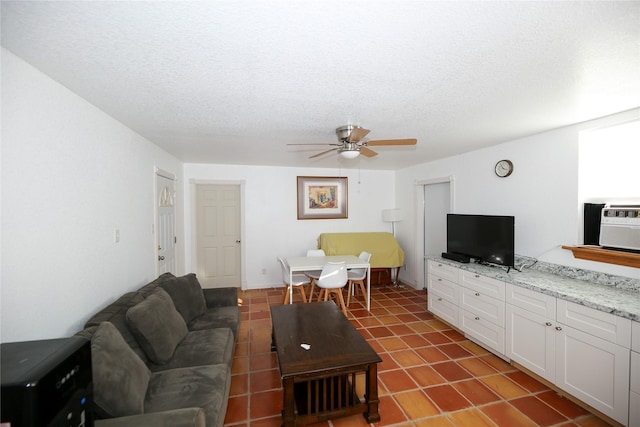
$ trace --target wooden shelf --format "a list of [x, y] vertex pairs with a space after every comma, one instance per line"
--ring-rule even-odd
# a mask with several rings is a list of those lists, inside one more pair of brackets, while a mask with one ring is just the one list
[[626, 266], [640, 268], [640, 253], [636, 253], [606, 249], [595, 246], [562, 246], [563, 249], [571, 250], [575, 258]]

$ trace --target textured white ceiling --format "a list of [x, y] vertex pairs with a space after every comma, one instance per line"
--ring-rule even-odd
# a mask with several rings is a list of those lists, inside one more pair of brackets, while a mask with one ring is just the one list
[[[427, 2], [423, 1], [240, 1], [135, 1], [2, 1], [2, 45], [73, 91], [185, 162], [383, 169], [395, 169], [445, 157], [640, 106], [640, 1]], [[336, 143], [335, 128], [350, 122], [371, 129], [370, 139], [418, 138], [417, 147], [376, 148], [380, 156], [347, 161], [332, 153], [315, 160], [307, 157], [326, 148], [288, 147], [288, 143]]]

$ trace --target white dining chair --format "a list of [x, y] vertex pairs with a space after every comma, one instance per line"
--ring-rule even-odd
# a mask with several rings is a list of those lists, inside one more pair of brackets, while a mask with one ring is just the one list
[[[309, 279], [310, 283], [308, 297], [308, 302], [312, 302], [313, 298], [314, 291], [316, 283], [320, 276], [322, 270], [312, 270], [310, 271], [305, 271], [304, 273]], [[324, 250], [320, 249], [311, 249], [307, 251], [306, 257], [310, 257], [314, 256], [321, 257], [326, 256]]]
[[[355, 296], [358, 290], [363, 291], [362, 292], [366, 299], [367, 293], [364, 281], [366, 277], [367, 272], [367, 268], [356, 268], [348, 270], [348, 288], [347, 301], [346, 305], [350, 307], [350, 299], [352, 294]], [[371, 257], [371, 253], [364, 251], [360, 253], [359, 258], [364, 261], [369, 263]], [[355, 284], [358, 286], [354, 289]]]
[[324, 267], [318, 280], [317, 284], [320, 289], [319, 300], [327, 301], [331, 295], [346, 317], [347, 312], [342, 292], [342, 291], [348, 281], [348, 276], [345, 262], [328, 262]]
[[285, 291], [283, 297], [283, 304], [292, 303], [292, 295], [293, 289], [296, 289], [301, 295], [303, 302], [307, 303], [306, 293], [303, 286], [309, 284], [309, 279], [304, 273], [294, 273], [290, 283], [290, 269], [286, 260], [281, 257], [277, 257], [278, 260], [281, 266], [283, 282], [285, 285]]

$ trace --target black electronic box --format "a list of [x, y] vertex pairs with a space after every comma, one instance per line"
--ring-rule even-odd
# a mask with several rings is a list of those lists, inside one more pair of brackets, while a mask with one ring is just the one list
[[0, 419], [3, 427], [93, 427], [92, 404], [92, 374], [90, 341], [80, 337], [58, 339], [5, 343], [0, 344], [1, 384], [1, 396]]

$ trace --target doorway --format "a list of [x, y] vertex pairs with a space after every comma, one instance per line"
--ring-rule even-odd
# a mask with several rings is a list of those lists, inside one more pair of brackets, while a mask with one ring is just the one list
[[157, 255], [156, 262], [158, 275], [168, 272], [175, 274], [177, 269], [176, 256], [175, 193], [175, 175], [158, 169], [156, 172], [155, 200], [156, 198], [156, 245]]
[[416, 267], [416, 283], [426, 289], [426, 255], [436, 255], [446, 251], [446, 214], [454, 212], [453, 195], [453, 177], [443, 177], [430, 180], [416, 182], [416, 201], [417, 234], [416, 249], [417, 258]]
[[228, 184], [195, 184], [195, 225], [196, 267], [198, 279], [203, 288], [228, 287], [241, 287], [241, 215], [241, 196], [240, 185]]

